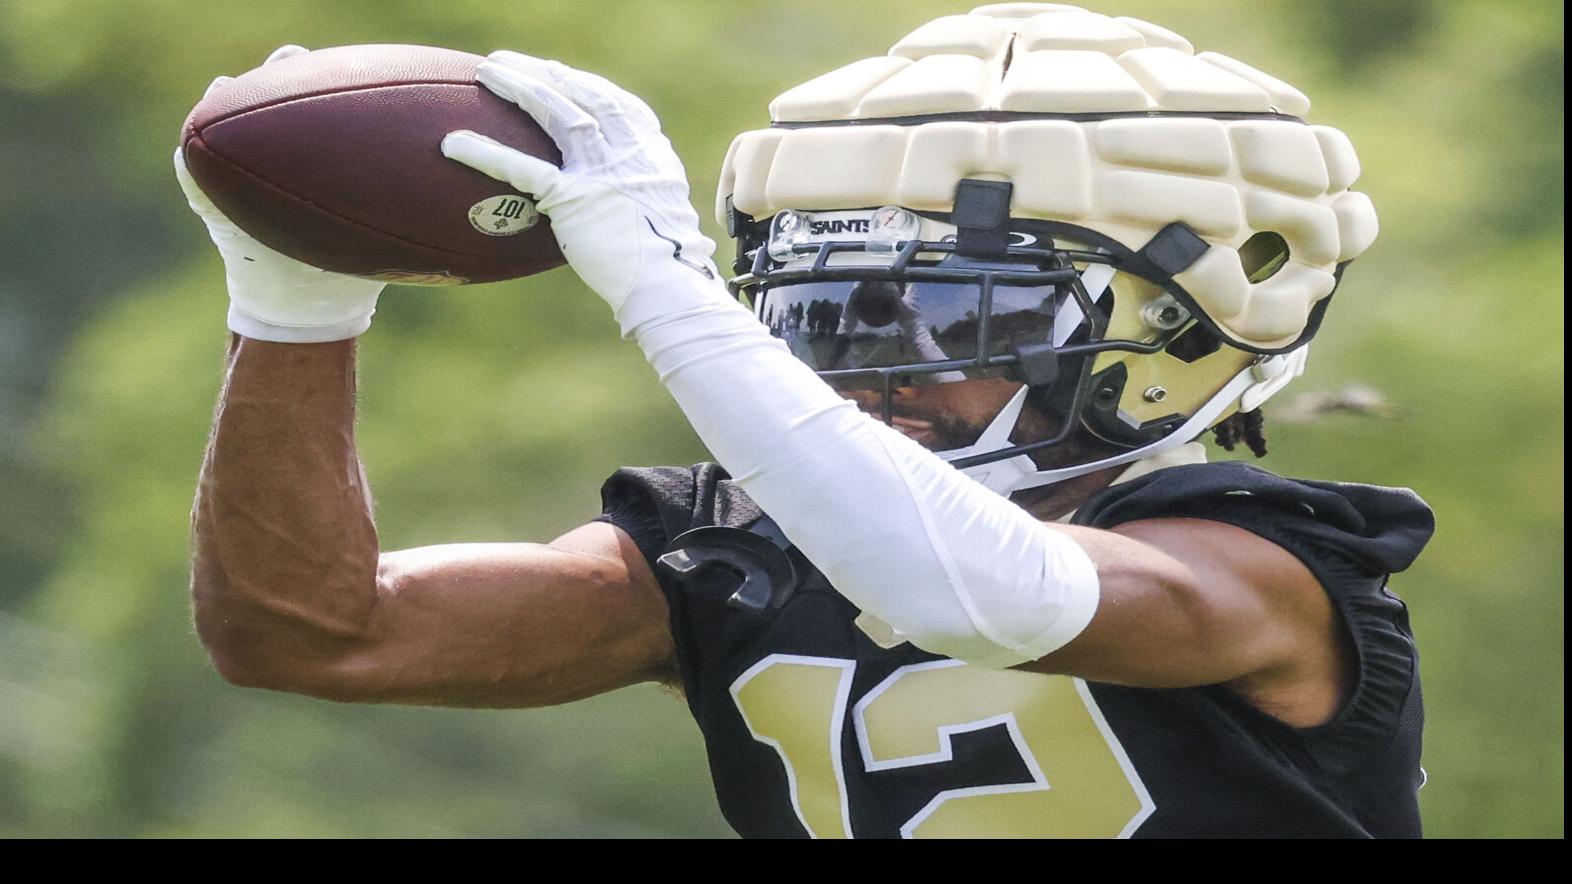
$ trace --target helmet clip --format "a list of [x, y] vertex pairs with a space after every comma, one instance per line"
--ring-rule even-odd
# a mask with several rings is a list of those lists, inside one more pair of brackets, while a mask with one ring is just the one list
[[1029, 386], [1040, 386], [1052, 384], [1058, 379], [1059, 373], [1058, 349], [1052, 341], [1014, 345], [1009, 349], [1016, 359], [1014, 370], [1020, 380]]
[[1170, 278], [1188, 269], [1210, 249], [1210, 245], [1181, 220], [1166, 225], [1138, 252], [1138, 256]]
[[979, 258], [1001, 258], [1007, 255], [1010, 242], [1008, 223], [1014, 185], [1010, 182], [963, 179], [958, 183], [951, 221], [957, 228], [956, 252], [963, 256]]

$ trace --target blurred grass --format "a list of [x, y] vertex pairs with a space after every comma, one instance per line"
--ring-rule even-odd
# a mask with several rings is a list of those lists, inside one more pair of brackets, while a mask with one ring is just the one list
[[[422, 42], [481, 52], [504, 45], [599, 70], [652, 101], [689, 166], [703, 215], [730, 137], [766, 123], [765, 104], [778, 91], [834, 66], [879, 52], [917, 24], [964, 7], [945, 3], [608, 2], [502, 4], [473, 2], [210, 3], [0, 0], [0, 209], [10, 221], [0, 248], [0, 664], [0, 835], [453, 835], [722, 833], [696, 729], [681, 702], [653, 689], [634, 689], [560, 709], [490, 713], [345, 707], [234, 689], [217, 680], [194, 638], [186, 600], [187, 513], [225, 346], [221, 266], [181, 201], [167, 166], [178, 123], [213, 75], [249, 68], [280, 43]], [[1555, 3], [1267, 0], [1181, 8], [1145, 0], [1093, 8], [1148, 18], [1299, 85], [1317, 102], [1311, 119], [1344, 128], [1361, 151], [1366, 189], [1383, 215], [1383, 239], [1350, 272], [1297, 391], [1373, 384], [1397, 407], [1390, 421], [1340, 416], [1273, 430], [1270, 468], [1288, 474], [1413, 486], [1437, 508], [1440, 529], [1430, 551], [1393, 586], [1412, 606], [1429, 708], [1424, 809], [1432, 835], [1564, 835], [1564, 516], [1563, 13]], [[619, 341], [603, 306], [564, 270], [540, 278], [458, 292], [390, 290], [363, 348], [361, 444], [378, 498], [379, 527], [389, 548], [459, 540], [544, 540], [594, 515], [598, 483], [620, 464], [692, 463], [705, 455], [635, 349]]]

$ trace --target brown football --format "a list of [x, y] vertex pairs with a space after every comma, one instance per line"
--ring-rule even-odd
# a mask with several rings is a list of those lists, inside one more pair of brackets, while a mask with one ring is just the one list
[[217, 87], [191, 111], [180, 138], [190, 174], [221, 211], [260, 242], [293, 258], [327, 270], [417, 285], [481, 283], [528, 276], [566, 263], [548, 227], [529, 196], [442, 156], [439, 144], [448, 132], [466, 128], [560, 166], [560, 151], [542, 129], [518, 107], [492, 94], [474, 79], [481, 56], [439, 48], [407, 45], [368, 45], [322, 49], [264, 65]]

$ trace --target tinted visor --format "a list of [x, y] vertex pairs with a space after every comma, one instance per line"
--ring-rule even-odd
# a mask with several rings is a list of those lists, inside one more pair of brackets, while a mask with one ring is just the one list
[[[1007, 353], [1012, 346], [1051, 341], [1056, 317], [1064, 312], [1065, 292], [1060, 286], [1018, 287], [995, 285], [986, 323], [980, 320], [981, 292], [977, 283], [866, 281], [814, 282], [772, 287], [760, 295], [755, 308], [758, 318], [803, 361], [819, 372], [926, 365]], [[966, 377], [983, 377], [984, 369], [966, 370]], [[989, 376], [1002, 376], [1003, 370], [985, 370]]]

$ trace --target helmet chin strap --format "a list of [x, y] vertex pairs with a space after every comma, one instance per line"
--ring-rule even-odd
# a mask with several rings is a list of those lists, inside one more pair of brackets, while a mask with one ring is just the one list
[[[1182, 425], [1164, 438], [1152, 444], [1111, 457], [1081, 465], [1041, 471], [1027, 454], [965, 468], [963, 472], [988, 488], [1002, 495], [1021, 490], [1045, 486], [1172, 451], [1196, 439], [1231, 407], [1242, 400], [1257, 407], [1304, 370], [1308, 346], [1294, 352], [1274, 357], [1248, 367], [1238, 374]], [[1030, 391], [1030, 387], [1023, 387], [998, 414], [973, 445], [964, 448], [938, 452], [938, 456], [947, 461], [994, 453], [1015, 447], [1010, 438]]]

